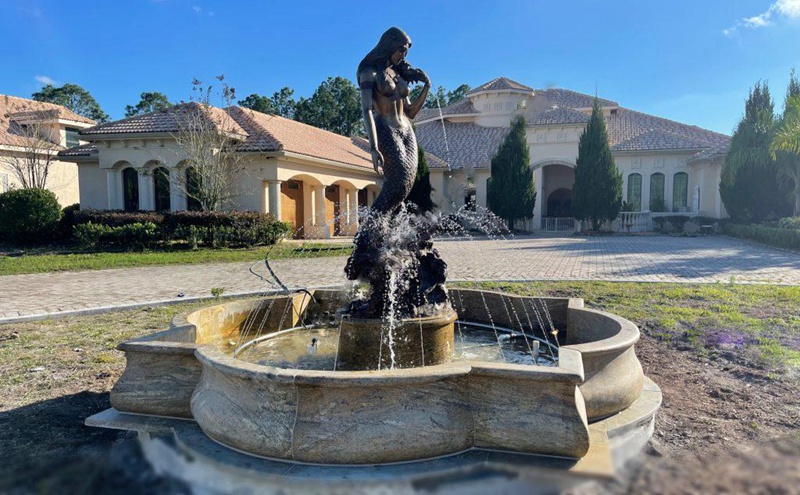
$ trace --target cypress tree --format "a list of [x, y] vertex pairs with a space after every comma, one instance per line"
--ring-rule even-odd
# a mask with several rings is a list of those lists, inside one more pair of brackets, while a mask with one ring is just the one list
[[498, 149], [491, 161], [491, 174], [488, 184], [488, 204], [491, 211], [508, 222], [509, 229], [513, 229], [513, 223], [519, 219], [526, 219], [532, 217], [536, 198], [534, 178], [533, 172], [530, 166], [530, 151], [526, 140], [525, 123], [523, 117], [519, 116], [512, 121], [510, 131]]
[[430, 173], [423, 148], [419, 145], [418, 150], [418, 166], [414, 184], [406, 199], [406, 202], [412, 203], [416, 206], [418, 213], [425, 213], [433, 210], [437, 206], [432, 202], [431, 195], [433, 189], [430, 182]]
[[592, 114], [590, 119], [579, 140], [578, 155], [576, 162], [572, 206], [573, 214], [578, 220], [591, 220], [592, 230], [599, 231], [603, 222], [614, 220], [618, 215], [622, 205], [622, 176], [615, 164], [609, 145], [606, 126], [599, 100], [595, 97]]
[[723, 167], [719, 189], [722, 200], [729, 215], [738, 222], [758, 222], [791, 214], [791, 205], [785, 194], [776, 194], [782, 186], [774, 159], [770, 154], [769, 148], [774, 132], [774, 104], [767, 85], [759, 81], [750, 91], [745, 106], [745, 113], [733, 134]]

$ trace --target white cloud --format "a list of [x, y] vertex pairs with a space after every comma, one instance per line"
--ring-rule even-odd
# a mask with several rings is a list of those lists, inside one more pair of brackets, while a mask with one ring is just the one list
[[193, 11], [198, 14], [202, 12], [202, 8], [200, 6], [196, 5], [195, 4], [192, 8]]
[[35, 78], [36, 81], [44, 85], [58, 85], [57, 81], [56, 81], [50, 77], [45, 75], [36, 75]]
[[722, 31], [727, 36], [732, 36], [737, 33], [740, 28], [747, 29], [754, 29], [767, 27], [774, 24], [773, 17], [781, 17], [791, 19], [796, 19], [800, 18], [800, 0], [777, 0], [769, 6], [769, 8], [764, 12], [755, 16], [741, 19], [732, 26]]

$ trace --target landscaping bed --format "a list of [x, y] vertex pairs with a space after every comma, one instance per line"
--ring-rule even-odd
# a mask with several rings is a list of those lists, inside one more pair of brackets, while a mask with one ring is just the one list
[[[543, 282], [526, 284], [479, 284], [483, 287], [525, 294], [584, 297], [588, 306], [614, 312], [637, 323], [643, 334], [636, 348], [645, 373], [661, 387], [665, 401], [657, 416], [654, 440], [641, 458], [642, 462], [617, 482], [580, 493], [767, 493], [796, 493], [800, 484], [796, 467], [800, 462], [800, 387], [797, 379], [800, 368], [800, 287], [764, 286], [612, 283], [604, 282]], [[204, 304], [172, 306], [0, 326], [0, 442], [5, 462], [0, 465], [0, 493], [67, 491], [71, 493], [179, 493], [184, 487], [156, 477], [138, 453], [135, 439], [127, 433], [83, 427], [83, 419], [108, 407], [108, 392], [124, 369], [124, 359], [116, 344], [164, 328], [173, 314], [192, 310]]]

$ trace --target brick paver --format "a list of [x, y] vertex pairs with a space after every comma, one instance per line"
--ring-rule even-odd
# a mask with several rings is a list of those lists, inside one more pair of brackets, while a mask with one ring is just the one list
[[[688, 238], [660, 236], [545, 237], [536, 236], [511, 240], [445, 240], [435, 244], [448, 264], [450, 280], [587, 280], [714, 283], [719, 282], [791, 284], [800, 286], [800, 255], [718, 236]], [[266, 282], [248, 272], [251, 262], [155, 267], [5, 276], [0, 277], [0, 323], [39, 315], [98, 310], [104, 308], [208, 297], [214, 287], [224, 288], [227, 295], [275, 289], [275, 285]], [[329, 258], [277, 260], [271, 263], [273, 269], [287, 286], [296, 287], [342, 284], [345, 280], [343, 274], [344, 258]], [[263, 265], [256, 270], [265, 276], [267, 272]]]

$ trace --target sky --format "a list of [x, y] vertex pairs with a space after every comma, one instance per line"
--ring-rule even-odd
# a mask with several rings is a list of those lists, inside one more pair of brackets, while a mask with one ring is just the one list
[[399, 26], [410, 35], [413, 45], [406, 59], [427, 72], [434, 85], [452, 89], [463, 83], [474, 87], [503, 75], [534, 88], [561, 87], [617, 101], [621, 106], [729, 134], [741, 117], [749, 88], [759, 80], [767, 80], [780, 110], [791, 67], [800, 68], [800, 0], [657, 0], [475, 1], [328, 1], [147, 0], [66, 2], [62, 0], [0, 0], [0, 61], [0, 94], [28, 97], [45, 84], [75, 83], [89, 90], [112, 119], [123, 118], [126, 104], [136, 104], [142, 91], [162, 91], [173, 101], [189, 100], [193, 78], [209, 83], [222, 73], [241, 99], [252, 93], [269, 95], [285, 86], [295, 89], [295, 96], [309, 96], [327, 76], [344, 76], [354, 81], [357, 64], [388, 27]]

